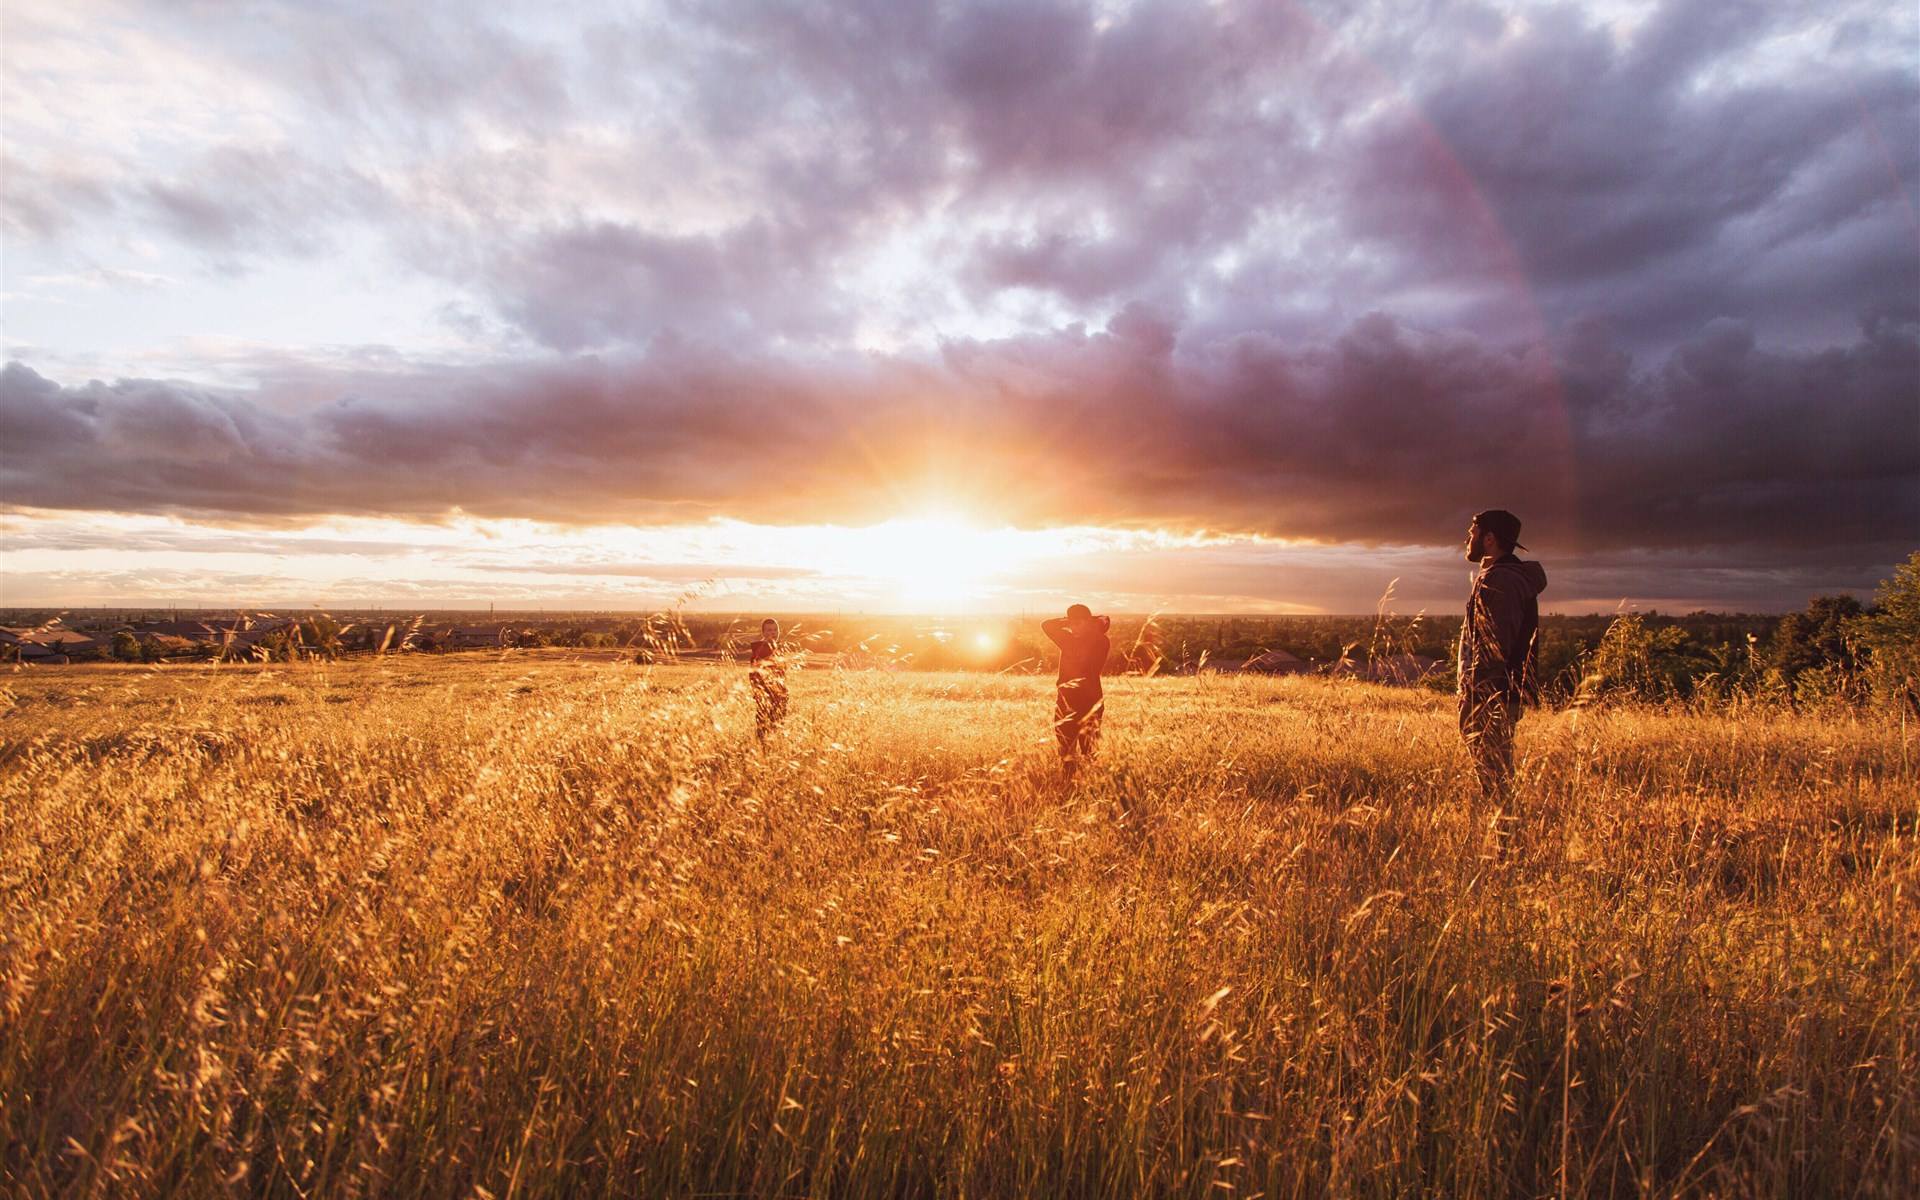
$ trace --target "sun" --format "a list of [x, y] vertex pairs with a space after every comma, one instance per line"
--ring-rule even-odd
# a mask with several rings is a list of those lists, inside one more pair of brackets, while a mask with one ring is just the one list
[[907, 611], [948, 614], [975, 610], [990, 579], [1009, 565], [1004, 539], [955, 514], [939, 514], [899, 518], [860, 530], [850, 566], [892, 592], [890, 602]]

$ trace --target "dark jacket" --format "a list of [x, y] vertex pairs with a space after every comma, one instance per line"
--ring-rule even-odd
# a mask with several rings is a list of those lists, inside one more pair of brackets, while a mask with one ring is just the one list
[[1060, 648], [1061, 654], [1057, 685], [1061, 695], [1076, 709], [1088, 709], [1103, 697], [1101, 674], [1110, 652], [1110, 642], [1106, 632], [1111, 623], [1103, 616], [1098, 631], [1081, 635], [1071, 632], [1063, 619], [1052, 619], [1042, 623], [1043, 633]]
[[1522, 560], [1510, 553], [1500, 558], [1484, 562], [1473, 584], [1459, 641], [1459, 689], [1462, 695], [1501, 692], [1516, 701], [1531, 696], [1535, 686], [1534, 675], [1539, 617], [1537, 597], [1546, 588], [1546, 573], [1539, 562]]
[[784, 647], [778, 642], [770, 642], [764, 639], [756, 639], [752, 644], [750, 650], [750, 665], [757, 676], [763, 668], [776, 675], [785, 676], [786, 666], [782, 652]]

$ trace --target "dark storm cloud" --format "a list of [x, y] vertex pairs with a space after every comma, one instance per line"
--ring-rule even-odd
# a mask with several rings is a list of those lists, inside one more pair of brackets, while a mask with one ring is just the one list
[[1465, 272], [1472, 261], [1512, 266], [1555, 323], [1601, 313], [1641, 340], [1666, 342], [1706, 317], [1737, 315], [1785, 333], [1808, 327], [1828, 337], [1833, 319], [1889, 310], [1912, 316], [1920, 299], [1920, 226], [1915, 223], [1914, 194], [1920, 179], [1920, 86], [1907, 63], [1859, 71], [1803, 71], [1703, 86], [1702, 80], [1769, 36], [1820, 42], [1836, 37], [1812, 9], [1777, 4], [1669, 4], [1662, 7], [1625, 47], [1574, 9], [1541, 9], [1526, 35], [1428, 80], [1415, 102], [1366, 128], [1348, 196], [1355, 229], [1396, 246], [1411, 271], [1424, 264]]
[[[942, 490], [1021, 522], [1138, 522], [1377, 542], [1444, 543], [1472, 508], [1505, 503], [1565, 543], [1600, 550], [1759, 547], [1876, 562], [1920, 532], [1920, 84], [1899, 54], [1920, 28], [1906, 7], [1665, 2], [1634, 30], [1576, 6], [1175, 4], [854, 2], [686, 3], [571, 25], [420, 5], [398, 14], [295, 8], [241, 30], [196, 8], [169, 19], [300, 114], [279, 142], [215, 145], [93, 176], [9, 147], [7, 227], [43, 239], [111, 220], [157, 229], [222, 266], [249, 255], [314, 252], [350, 224], [372, 230], [412, 270], [460, 290], [459, 320], [485, 330], [469, 303], [561, 359], [339, 372], [283, 364], [252, 394], [136, 379], [62, 387], [17, 364], [0, 377], [0, 500], [30, 506], [292, 519], [319, 513], [654, 521], [721, 514], [776, 521], [875, 518]], [[865, 322], [966, 331], [879, 356], [852, 350]]]
[[807, 289], [815, 254], [803, 230], [783, 229], [756, 222], [722, 235], [658, 236], [607, 223], [556, 230], [525, 244], [490, 268], [502, 314], [547, 346], [572, 351], [620, 340], [634, 330], [693, 326], [711, 334], [756, 337], [759, 330], [778, 329], [790, 334], [830, 331], [845, 315], [846, 299], [824, 285]]
[[[532, 341], [563, 351], [644, 346], [661, 333], [845, 346], [874, 302], [853, 282], [894, 235], [913, 233], [926, 244], [925, 328], [950, 327], [1011, 296], [1042, 295], [1091, 322], [1143, 300], [1217, 333], [1290, 327], [1324, 340], [1369, 309], [1512, 340], [1597, 315], [1640, 348], [1666, 349], [1714, 316], [1739, 318], [1795, 344], [1840, 339], [1862, 313], [1912, 314], [1920, 294], [1920, 90], [1907, 61], [1874, 50], [1917, 36], [1911, 12], [1836, 13], [1829, 5], [1665, 3], [1628, 35], [1588, 10], [1526, 5], [1513, 15], [1485, 3], [1320, 6], [1260, 3], [869, 0], [772, 6], [721, 0], [551, 24], [463, 6], [410, 5], [403, 13], [288, 7], [244, 25], [194, 7], [165, 15], [166, 31], [286, 100], [281, 136], [76, 174], [39, 146], [9, 146], [9, 226], [45, 237], [97, 220], [145, 222], [228, 266], [251, 254], [315, 252], [349, 224], [371, 228], [411, 268], [473, 292]], [[1781, 66], [1778, 47], [1825, 47]]]
[[480, 275], [507, 317], [555, 348], [644, 343], [659, 332], [829, 339], [856, 323], [859, 299], [840, 292], [849, 262], [900, 223], [946, 215], [942, 269], [967, 305], [1035, 292], [1097, 319], [1132, 300], [1184, 311], [1208, 331], [1260, 331], [1288, 307], [1380, 308], [1513, 341], [1599, 315], [1636, 346], [1664, 350], [1714, 316], [1741, 318], [1794, 341], [1840, 338], [1863, 313], [1911, 315], [1920, 292], [1920, 231], [1912, 199], [1920, 173], [1920, 87], [1902, 66], [1761, 72], [1740, 58], [1768, 40], [1838, 39], [1812, 7], [1667, 4], [1627, 41], [1575, 9], [1530, 9], [1524, 32], [1484, 6], [1441, 6], [1378, 30], [1357, 13], [1312, 20], [1291, 6], [1138, 4], [1109, 12], [1065, 0], [1019, 4], [794, 5], [778, 14], [691, 5], [671, 35], [686, 93], [681, 117], [753, 210], [726, 230], [690, 237], [630, 223], [510, 230]]
[[331, 400], [290, 416], [271, 392], [240, 396], [142, 379], [64, 388], [15, 363], [0, 374], [0, 501], [31, 507], [285, 518], [337, 512], [437, 518], [450, 514], [644, 522], [722, 514], [773, 522], [881, 519], [924, 499], [948, 496], [1022, 523], [1140, 523], [1370, 542], [1446, 543], [1474, 507], [1512, 506], [1564, 546], [1609, 547], [1896, 545], [1920, 530], [1920, 326], [1881, 318], [1848, 346], [1810, 353], [1765, 350], [1742, 325], [1716, 322], [1663, 360], [1640, 367], [1599, 328], [1585, 327], [1553, 353], [1505, 350], [1467, 334], [1417, 332], [1380, 315], [1358, 321], [1334, 341], [1301, 347], [1253, 334], [1185, 345], [1172, 322], [1133, 308], [1105, 329], [946, 345], [940, 359], [735, 355], [674, 341], [638, 357], [533, 367], [368, 373], [283, 383]]
[[[1457, 552], [1428, 548], [1329, 549], [1233, 543], [1078, 556], [1050, 562], [1014, 583], [1046, 595], [1114, 596], [1124, 606], [1145, 609], [1167, 604], [1190, 610], [1210, 604], [1223, 610], [1266, 604], [1302, 605], [1334, 613], [1385, 611], [1403, 616], [1458, 613], [1470, 569]], [[1536, 539], [1549, 571], [1549, 586], [1541, 601], [1551, 611], [1565, 613], [1659, 610], [1671, 613], [1707, 609], [1762, 612], [1798, 607], [1812, 596], [1846, 590], [1869, 595], [1907, 549], [1870, 548], [1850, 554], [1783, 555], [1774, 547], [1722, 552], [1709, 561], [1691, 552], [1634, 550], [1573, 554], [1544, 536]]]
[[[944, 211], [955, 219], [942, 237], [952, 280], [981, 301], [1007, 289], [1030, 289], [1093, 303], [1134, 295], [1171, 296], [1182, 255], [1238, 234], [1282, 187], [1276, 152], [1296, 134], [1290, 113], [1261, 114], [1254, 67], [1287, 49], [1287, 20], [1143, 3], [1099, 30], [1087, 5], [1063, 3], [944, 6], [908, 2], [789, 7], [690, 5], [667, 38], [685, 86], [677, 120], [722, 169], [721, 209], [750, 199], [751, 214], [709, 233], [662, 233], [631, 222], [569, 223], [511, 230], [479, 276], [504, 313], [542, 343], [561, 349], [643, 343], [663, 330], [710, 336], [835, 338], [858, 322], [857, 298], [843, 293], [843, 273], [888, 234]], [[970, 222], [1003, 207], [1019, 214], [1007, 227], [977, 233]]]

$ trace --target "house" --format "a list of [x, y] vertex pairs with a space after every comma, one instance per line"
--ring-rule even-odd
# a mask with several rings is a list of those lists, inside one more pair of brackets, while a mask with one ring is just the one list
[[1313, 669], [1309, 663], [1288, 651], [1276, 649], [1268, 651], [1244, 662], [1239, 669], [1243, 672], [1270, 675], [1287, 675], [1308, 673]]
[[91, 657], [103, 651], [106, 646], [99, 639], [54, 625], [35, 628], [0, 627], [0, 654], [9, 659], [24, 662], [65, 663], [77, 658]]
[[211, 620], [179, 620], [152, 622], [143, 622], [127, 627], [137, 637], [158, 636], [184, 638], [194, 641], [219, 641], [228, 631], [242, 627], [239, 621]]
[[435, 648], [443, 650], [510, 648], [518, 644], [525, 633], [503, 625], [480, 625], [476, 626], [449, 626], [432, 630], [429, 635]]
[[1162, 673], [1215, 673], [1224, 674], [1243, 673], [1273, 675], [1307, 674], [1314, 669], [1312, 664], [1285, 650], [1270, 650], [1243, 661], [1209, 657], [1203, 662], [1193, 664], [1184, 670], [1163, 668]]
[[293, 621], [273, 617], [269, 614], [240, 614], [234, 617], [145, 622], [130, 627], [129, 631], [143, 641], [152, 638], [180, 639], [201, 645], [241, 651], [250, 649], [264, 639], [287, 628]]

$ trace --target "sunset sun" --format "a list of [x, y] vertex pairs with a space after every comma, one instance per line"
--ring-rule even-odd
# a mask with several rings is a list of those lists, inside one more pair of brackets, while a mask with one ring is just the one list
[[0, 0], [0, 1177], [6, 1196], [919, 1197], [1920, 1195], [1920, 262], [1920, 4], [1695, 0], [806, 0], [722, 2]]
[[893, 592], [885, 599], [905, 609], [937, 613], [963, 612], [977, 606], [982, 589], [996, 572], [1004, 570], [1017, 555], [1002, 537], [981, 529], [969, 519], [956, 514], [942, 513], [893, 519], [860, 531], [850, 550], [851, 566]]

